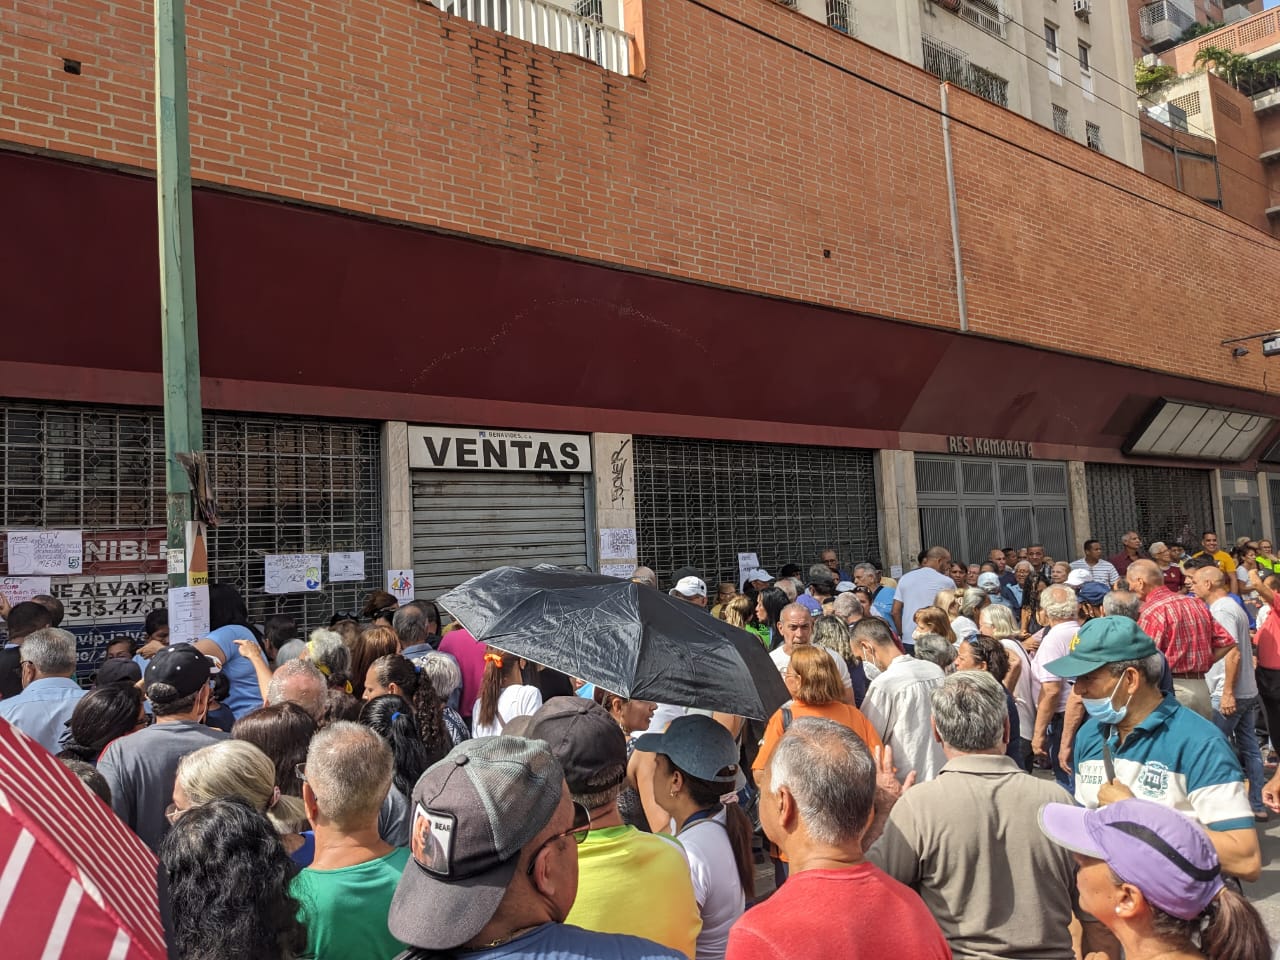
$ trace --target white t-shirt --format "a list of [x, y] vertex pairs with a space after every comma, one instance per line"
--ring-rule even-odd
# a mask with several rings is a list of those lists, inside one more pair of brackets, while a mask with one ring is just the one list
[[542, 697], [539, 688], [528, 685], [516, 684], [505, 688], [501, 691], [497, 706], [497, 717], [494, 722], [488, 725], [481, 724], [479, 720], [481, 703], [478, 697], [473, 708], [472, 725], [472, 735], [476, 738], [501, 735], [506, 724], [517, 717], [531, 715], [542, 706]]
[[[823, 647], [832, 659], [834, 665], [846, 690], [852, 690], [852, 683], [847, 665], [842, 658], [833, 651]], [[779, 646], [769, 654], [780, 674], [784, 674], [789, 663], [790, 655], [786, 653], [783, 646]]]
[[1021, 671], [1012, 693], [1018, 713], [1020, 728], [1020, 736], [1024, 739], [1031, 740], [1034, 732], [1040, 685], [1033, 675], [1031, 659], [1019, 641], [1007, 638], [1000, 641], [1009, 653], [1011, 661], [1016, 658], [1021, 665]]
[[[1236, 641], [1240, 656], [1240, 663], [1234, 693], [1237, 699], [1253, 698], [1258, 696], [1248, 619], [1244, 610], [1237, 601], [1227, 596], [1217, 599], [1210, 607], [1211, 615]], [[1205, 678], [1210, 690], [1211, 699], [1220, 700], [1226, 677], [1226, 664], [1224, 658], [1216, 661], [1206, 674]]]
[[1067, 655], [1070, 651], [1071, 642], [1079, 628], [1075, 621], [1069, 621], [1053, 626], [1047, 630], [1032, 662], [1032, 675], [1040, 684], [1051, 683], [1063, 683], [1055, 712], [1064, 712], [1074, 680], [1061, 678], [1045, 669], [1045, 665]]
[[713, 816], [698, 820], [687, 826], [676, 836], [688, 857], [695, 898], [702, 920], [702, 928], [696, 943], [696, 960], [724, 960], [730, 928], [745, 911], [745, 896], [739, 878], [732, 847], [725, 827], [727, 811], [723, 808]]
[[895, 600], [902, 603], [901, 620], [905, 631], [913, 630], [914, 614], [921, 608], [934, 605], [938, 593], [944, 590], [955, 590], [955, 583], [953, 579], [930, 567], [920, 567], [905, 574], [900, 580], [896, 589]]

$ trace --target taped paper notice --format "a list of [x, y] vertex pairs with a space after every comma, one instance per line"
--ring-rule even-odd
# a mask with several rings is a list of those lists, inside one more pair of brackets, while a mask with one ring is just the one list
[[278, 594], [312, 592], [318, 592], [322, 586], [321, 573], [322, 554], [289, 554], [287, 555], [267, 555], [264, 559], [264, 575], [265, 589], [268, 594]]
[[332, 552], [328, 554], [329, 562], [329, 582], [355, 582], [362, 581], [365, 576], [365, 556], [363, 552]]
[[600, 544], [600, 560], [615, 559], [631, 559], [637, 556], [637, 536], [635, 528], [603, 528], [599, 530]]
[[82, 532], [78, 530], [41, 530], [37, 531], [10, 531], [7, 538], [8, 573], [15, 576], [28, 575], [72, 575], [82, 572], [83, 552]]

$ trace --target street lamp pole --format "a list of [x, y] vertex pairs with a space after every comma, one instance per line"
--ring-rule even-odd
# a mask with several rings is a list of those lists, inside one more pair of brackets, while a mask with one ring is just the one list
[[[155, 88], [158, 218], [164, 401], [167, 539], [169, 551], [185, 550], [185, 524], [192, 519], [192, 492], [188, 477], [176, 456], [200, 451], [202, 444], [200, 379], [193, 241], [184, 0], [155, 0]], [[186, 586], [185, 562], [181, 572], [169, 574], [170, 586]]]

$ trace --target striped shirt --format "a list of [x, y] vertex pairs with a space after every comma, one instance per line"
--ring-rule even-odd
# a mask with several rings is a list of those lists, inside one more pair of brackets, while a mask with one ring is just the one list
[[[1242, 770], [1233, 748], [1215, 725], [1179, 703], [1169, 694], [1121, 743], [1112, 725], [1106, 731], [1116, 778], [1133, 792], [1135, 797], [1171, 807], [1216, 832], [1255, 827], [1253, 812], [1248, 799]], [[1076, 736], [1073, 755], [1077, 802], [1088, 808], [1097, 808], [1099, 790], [1106, 779], [1102, 728], [1096, 720], [1087, 720]]]
[[1070, 566], [1072, 570], [1083, 570], [1087, 572], [1092, 582], [1098, 582], [1110, 588], [1120, 577], [1118, 570], [1110, 561], [1101, 558], [1095, 565], [1089, 565], [1085, 559], [1081, 558], [1071, 562]]

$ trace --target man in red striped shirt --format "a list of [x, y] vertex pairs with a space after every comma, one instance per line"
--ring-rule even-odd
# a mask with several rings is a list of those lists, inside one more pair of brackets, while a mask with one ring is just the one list
[[1212, 707], [1205, 675], [1214, 662], [1224, 657], [1236, 646], [1235, 641], [1214, 619], [1203, 602], [1186, 594], [1176, 594], [1165, 586], [1163, 573], [1153, 561], [1142, 559], [1131, 563], [1127, 572], [1128, 587], [1142, 599], [1138, 624], [1154, 641], [1167, 660], [1173, 677], [1174, 693], [1179, 702], [1212, 721]]

